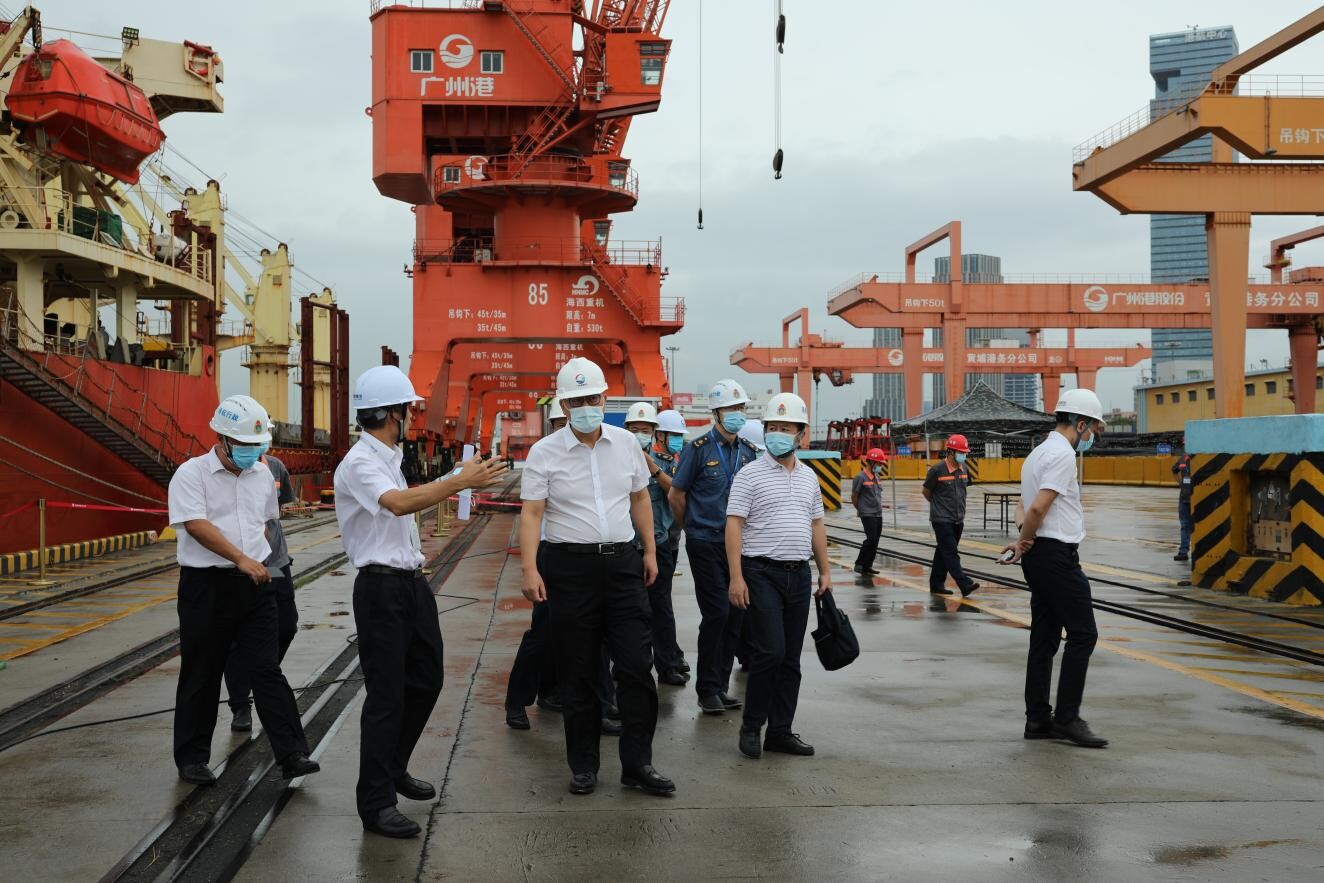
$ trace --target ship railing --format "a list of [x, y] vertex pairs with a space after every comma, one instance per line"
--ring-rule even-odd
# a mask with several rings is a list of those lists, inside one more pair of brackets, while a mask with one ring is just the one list
[[[152, 399], [146, 383], [138, 387], [122, 373], [104, 366], [116, 364], [99, 357], [86, 338], [79, 339], [47, 334], [22, 311], [14, 307], [1, 307], [0, 312], [0, 337], [50, 380], [107, 420], [125, 428], [156, 453], [158, 462], [177, 463], [206, 451], [210, 445], [183, 429], [175, 418]], [[186, 347], [176, 351], [187, 365], [192, 355]], [[34, 350], [29, 345], [34, 340], [42, 342], [42, 349]]]
[[[83, 204], [70, 192], [47, 187], [13, 187], [0, 184], [0, 229], [32, 229], [64, 232], [106, 247], [156, 261], [181, 271], [207, 284], [213, 282], [211, 251], [201, 247], [195, 234], [187, 242], [169, 234], [155, 234], [151, 229], [135, 224], [115, 212], [101, 211]], [[28, 210], [35, 210], [35, 216], [29, 217]], [[12, 218], [3, 217], [8, 212], [14, 213]]]
[[593, 256], [617, 266], [645, 266], [660, 267], [662, 254], [660, 240], [633, 241], [629, 240], [609, 241], [605, 244], [589, 243], [574, 237], [525, 239], [498, 238], [489, 236], [474, 236], [448, 239], [432, 238], [417, 239], [414, 244], [413, 256], [416, 264], [435, 263], [466, 264], [503, 263], [523, 263], [590, 264]]
[[370, 17], [383, 9], [391, 7], [422, 8], [427, 8], [461, 10], [481, 9], [483, 5], [482, 0], [369, 0]]
[[497, 183], [538, 183], [545, 182], [602, 186], [637, 197], [639, 190], [637, 171], [623, 162], [570, 156], [542, 156], [529, 159], [510, 154], [488, 156], [476, 155], [450, 161], [436, 167], [434, 174], [435, 193], [439, 194]]

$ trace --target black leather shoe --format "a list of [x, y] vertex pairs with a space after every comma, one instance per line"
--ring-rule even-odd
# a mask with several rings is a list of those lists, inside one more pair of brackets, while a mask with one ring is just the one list
[[539, 696], [536, 701], [538, 707], [545, 710], [556, 713], [560, 713], [564, 710], [558, 696], [555, 693], [548, 696]]
[[675, 785], [671, 780], [661, 775], [650, 765], [646, 765], [636, 770], [627, 772], [623, 771], [620, 782], [623, 786], [642, 790], [647, 793], [657, 795], [669, 795], [675, 792]]
[[931, 594], [940, 595], [951, 595], [954, 593], [952, 591], [944, 587], [938, 588], [931, 588], [930, 591]]
[[605, 717], [601, 721], [601, 734], [608, 736], [620, 736], [623, 729], [622, 724]]
[[1065, 724], [1054, 720], [1052, 724], [1052, 732], [1054, 737], [1067, 740], [1083, 747], [1102, 748], [1108, 745], [1108, 740], [1092, 732], [1084, 719], [1078, 718]]
[[416, 836], [422, 831], [417, 823], [400, 813], [394, 805], [380, 810], [374, 817], [362, 819], [364, 829], [388, 837], [400, 839], [410, 838]]
[[711, 695], [713, 696], [700, 697], [698, 701], [699, 706], [704, 714], [715, 715], [723, 714], [727, 709], [719, 695]]
[[233, 732], [250, 732], [253, 728], [251, 709], [246, 707], [240, 710], [234, 711], [230, 728]]
[[872, 567], [866, 567], [864, 572], [868, 575], [880, 575], [882, 572]]
[[763, 745], [764, 750], [801, 756], [812, 756], [815, 752], [814, 748], [800, 739], [798, 734], [790, 733], [779, 735], [769, 735]]
[[431, 800], [436, 797], [436, 791], [433, 785], [425, 781], [413, 777], [406, 772], [404, 776], [393, 784], [397, 794], [412, 800], [421, 801]]
[[597, 779], [596, 774], [592, 773], [581, 773], [573, 775], [569, 787], [570, 794], [584, 795], [591, 794], [595, 790]]
[[747, 729], [742, 727], [739, 734], [739, 749], [741, 753], [751, 758], [756, 759], [760, 758], [762, 754], [761, 739], [761, 734], [759, 729]]
[[963, 597], [967, 597], [981, 587], [981, 584], [977, 582], [971, 582], [966, 586], [961, 588], [961, 593]]
[[718, 694], [718, 698], [726, 710], [737, 710], [742, 708], [742, 701], [733, 697], [723, 692]]
[[1024, 731], [1024, 739], [1048, 739], [1053, 737], [1053, 728], [1051, 720], [1047, 719], [1039, 721], [1027, 720]]
[[608, 706], [604, 713], [604, 717], [611, 720], [620, 722], [621, 718], [621, 714], [619, 708], [614, 704]]
[[307, 755], [300, 752], [296, 752], [285, 759], [281, 763], [282, 778], [288, 780], [319, 772], [321, 768], [317, 762], [310, 759]]
[[687, 674], [691, 673], [691, 669], [690, 665], [683, 658], [681, 662], [677, 669], [682, 672]]
[[853, 567], [853, 572], [860, 575], [865, 575], [867, 571], [863, 565], [857, 564]]
[[1189, 560], [1189, 556], [1184, 553], [1180, 553], [1175, 555], [1173, 561], [1185, 561]]
[[193, 785], [214, 785], [217, 780], [215, 775], [205, 763], [186, 764], [178, 768], [180, 779]]
[[508, 726], [513, 729], [522, 730], [529, 730], [531, 726], [526, 710], [520, 706], [506, 706], [505, 713], [505, 719]]
[[659, 673], [658, 678], [658, 683], [672, 686], [683, 687], [688, 683], [688, 677], [677, 669], [671, 669]]

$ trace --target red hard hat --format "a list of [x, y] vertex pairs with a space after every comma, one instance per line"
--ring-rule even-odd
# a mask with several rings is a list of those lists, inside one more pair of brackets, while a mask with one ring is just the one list
[[874, 462], [886, 462], [886, 454], [881, 448], [872, 448], [866, 454], [865, 459]]
[[958, 452], [967, 453], [970, 451], [969, 445], [965, 436], [961, 434], [954, 434], [947, 440], [947, 449]]

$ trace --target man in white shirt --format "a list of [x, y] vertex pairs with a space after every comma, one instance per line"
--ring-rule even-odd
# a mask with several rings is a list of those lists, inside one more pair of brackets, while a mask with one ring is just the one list
[[259, 718], [286, 780], [317, 772], [321, 767], [310, 758], [294, 695], [279, 667], [276, 599], [267, 569], [262, 563], [272, 552], [266, 533], [268, 520], [280, 517], [273, 473], [259, 460], [271, 443], [269, 415], [259, 403], [245, 395], [225, 398], [209, 423], [219, 441], [209, 452], [182, 463], [170, 481], [168, 496], [169, 518], [177, 533], [177, 558], [181, 569], [178, 596], [181, 660], [174, 719], [174, 758], [182, 780], [199, 785], [215, 784], [216, 778], [208, 765], [222, 677], [232, 645], [236, 664], [247, 669]]
[[[658, 575], [647, 467], [638, 441], [626, 430], [603, 423], [604, 394], [608, 388], [601, 368], [586, 358], [569, 359], [558, 374], [557, 394], [571, 425], [540, 440], [531, 448], [523, 471], [520, 539], [524, 596], [533, 603], [548, 602], [571, 781], [570, 793], [587, 795], [595, 789], [599, 767], [600, 703], [593, 687], [604, 639], [614, 666], [622, 728], [619, 748], [623, 785], [661, 795], [674, 793], [675, 785], [652, 767], [652, 741], [657, 719], [658, 692], [652, 676], [651, 612], [646, 589]], [[642, 553], [631, 543], [637, 530], [643, 545]]]
[[[796, 458], [795, 452], [809, 423], [806, 403], [793, 393], [782, 393], [769, 399], [763, 419], [765, 454], [736, 473], [728, 498], [725, 543], [730, 573], [729, 602], [742, 611], [751, 657], [738, 747], [747, 757], [759, 758], [763, 750], [811, 757], [815, 749], [791, 731], [797, 705], [801, 679], [800, 658], [809, 615], [811, 576], [808, 561], [812, 554], [820, 571], [816, 597], [832, 590], [822, 496], [815, 473]], [[766, 739], [759, 745], [764, 724], [769, 725]]]
[[361, 718], [360, 767], [355, 799], [365, 830], [396, 838], [417, 836], [420, 826], [397, 810], [397, 794], [416, 800], [430, 800], [437, 794], [431, 783], [410, 776], [407, 763], [441, 692], [443, 676], [443, 646], [435, 597], [420, 568], [424, 561], [414, 514], [432, 507], [462, 490], [492, 485], [506, 470], [505, 462], [474, 457], [457, 474], [409, 489], [400, 468], [404, 455], [398, 446], [405, 438], [410, 406], [419, 400], [407, 376], [394, 365], [370, 368], [357, 379], [352, 401], [363, 433], [334, 473], [336, 511], [347, 556], [359, 572], [354, 582], [353, 601], [359, 656], [366, 692]]
[[[1076, 467], [1076, 454], [1086, 452], [1103, 430], [1102, 407], [1096, 393], [1085, 388], [1064, 391], [1056, 406], [1056, 429], [1028, 456], [1022, 468], [1020, 510], [1023, 517], [1019, 538], [1004, 549], [1013, 553], [1008, 563], [1021, 563], [1031, 594], [1031, 625], [1025, 692], [1026, 716], [1025, 739], [1064, 739], [1085, 747], [1102, 748], [1108, 744], [1079, 717], [1089, 659], [1097, 639], [1090, 584], [1081, 567], [1078, 549], [1086, 534]], [[1067, 634], [1058, 687], [1056, 712], [1049, 702], [1053, 663], [1064, 627]]]

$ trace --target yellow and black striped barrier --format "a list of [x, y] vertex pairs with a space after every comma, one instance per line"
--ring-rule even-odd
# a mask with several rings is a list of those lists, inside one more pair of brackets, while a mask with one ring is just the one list
[[797, 456], [814, 471], [818, 479], [825, 509], [830, 511], [842, 509], [842, 464], [839, 452], [821, 451], [798, 451]]
[[972, 483], [980, 481], [979, 468], [979, 462], [976, 458], [968, 457], [964, 464]]
[[[154, 542], [156, 538], [154, 531], [141, 531], [132, 533], [47, 547], [46, 553], [48, 565], [65, 563], [81, 559], [139, 547]], [[39, 567], [40, 551], [34, 550], [0, 554], [0, 577]]]
[[[1324, 454], [1214, 454], [1196, 454], [1192, 458], [1192, 582], [1199, 586], [1293, 604], [1316, 606], [1324, 603]], [[1251, 480], [1266, 474], [1277, 474], [1287, 480], [1290, 515], [1290, 553], [1277, 557], [1254, 551], [1251, 539]]]

